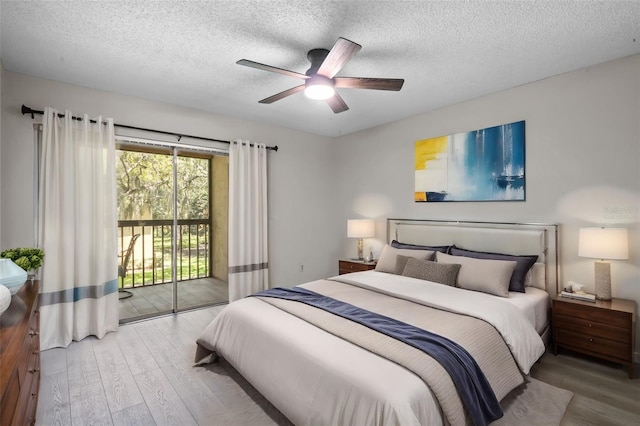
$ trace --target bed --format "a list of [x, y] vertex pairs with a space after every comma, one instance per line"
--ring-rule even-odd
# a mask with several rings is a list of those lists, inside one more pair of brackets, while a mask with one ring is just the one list
[[[412, 265], [457, 269], [469, 279], [470, 266], [499, 266], [505, 275], [516, 262], [506, 261], [465, 259], [442, 252], [440, 266], [411, 257], [425, 248], [388, 248], [398, 244], [435, 247], [452, 246], [471, 251], [518, 256], [536, 256], [536, 261], [527, 273], [527, 284], [524, 291], [500, 297], [481, 291], [473, 291], [383, 270], [382, 256], [375, 270], [338, 276], [303, 284], [276, 297], [272, 294], [246, 298], [229, 304], [203, 331], [197, 341], [196, 362], [222, 356], [292, 422], [299, 425], [336, 424], [434, 425], [445, 424], [487, 424], [496, 415], [491, 400], [481, 407], [468, 405], [469, 398], [484, 401], [484, 394], [467, 395], [467, 386], [461, 386], [459, 374], [448, 374], [445, 362], [437, 362], [435, 354], [425, 355], [413, 342], [427, 339], [422, 335], [410, 342], [375, 329], [387, 320], [427, 333], [429, 339], [444, 337], [471, 358], [470, 362], [482, 371], [480, 388], [489, 385], [497, 402], [522, 384], [531, 367], [544, 351], [549, 327], [549, 295], [557, 292], [557, 225], [519, 224], [388, 219], [387, 225], [388, 252], [397, 253], [415, 250], [408, 256], [395, 256], [396, 260], [409, 258], [405, 271]], [[339, 304], [337, 309], [355, 310], [356, 319], [315, 307], [307, 298]], [[376, 315], [370, 323], [358, 322], [363, 313]], [[302, 304], [297, 297], [306, 298]]]

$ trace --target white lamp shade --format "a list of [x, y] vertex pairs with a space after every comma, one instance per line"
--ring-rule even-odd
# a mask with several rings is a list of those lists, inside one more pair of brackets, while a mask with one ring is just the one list
[[375, 224], [373, 220], [365, 219], [354, 219], [348, 220], [347, 229], [347, 234], [349, 238], [370, 238], [375, 236]]
[[590, 227], [588, 228], [581, 228], [579, 232], [579, 241], [578, 256], [583, 257], [603, 259], [628, 259], [628, 233], [626, 228], [602, 228]]

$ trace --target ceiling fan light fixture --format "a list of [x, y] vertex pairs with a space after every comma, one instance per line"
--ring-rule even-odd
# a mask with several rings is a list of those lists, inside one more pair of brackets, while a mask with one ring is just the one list
[[335, 95], [334, 83], [332, 80], [323, 76], [317, 75], [310, 78], [305, 81], [305, 88], [304, 92], [307, 97], [314, 100], [326, 100], [330, 98]]

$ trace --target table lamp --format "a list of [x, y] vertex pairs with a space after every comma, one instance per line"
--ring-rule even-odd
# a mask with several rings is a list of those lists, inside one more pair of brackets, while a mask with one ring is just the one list
[[583, 257], [602, 259], [595, 262], [595, 286], [596, 298], [602, 300], [611, 300], [611, 286], [610, 263], [605, 261], [605, 259], [628, 259], [628, 234], [627, 229], [621, 228], [604, 228], [588, 227], [579, 229], [579, 241], [578, 256]]
[[365, 219], [353, 219], [349, 220], [348, 219], [347, 234], [349, 238], [358, 238], [358, 260], [364, 260], [363, 251], [363, 238], [370, 238], [375, 236], [375, 224], [373, 220]]

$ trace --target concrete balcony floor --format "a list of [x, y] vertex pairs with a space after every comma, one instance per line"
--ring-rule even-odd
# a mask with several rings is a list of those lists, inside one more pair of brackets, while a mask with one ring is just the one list
[[[120, 322], [124, 323], [165, 313], [171, 313], [173, 300], [172, 283], [166, 283], [133, 288], [126, 288], [134, 296], [119, 300], [119, 308]], [[215, 278], [202, 278], [178, 282], [178, 310], [182, 310], [219, 304], [228, 302], [228, 283]]]

